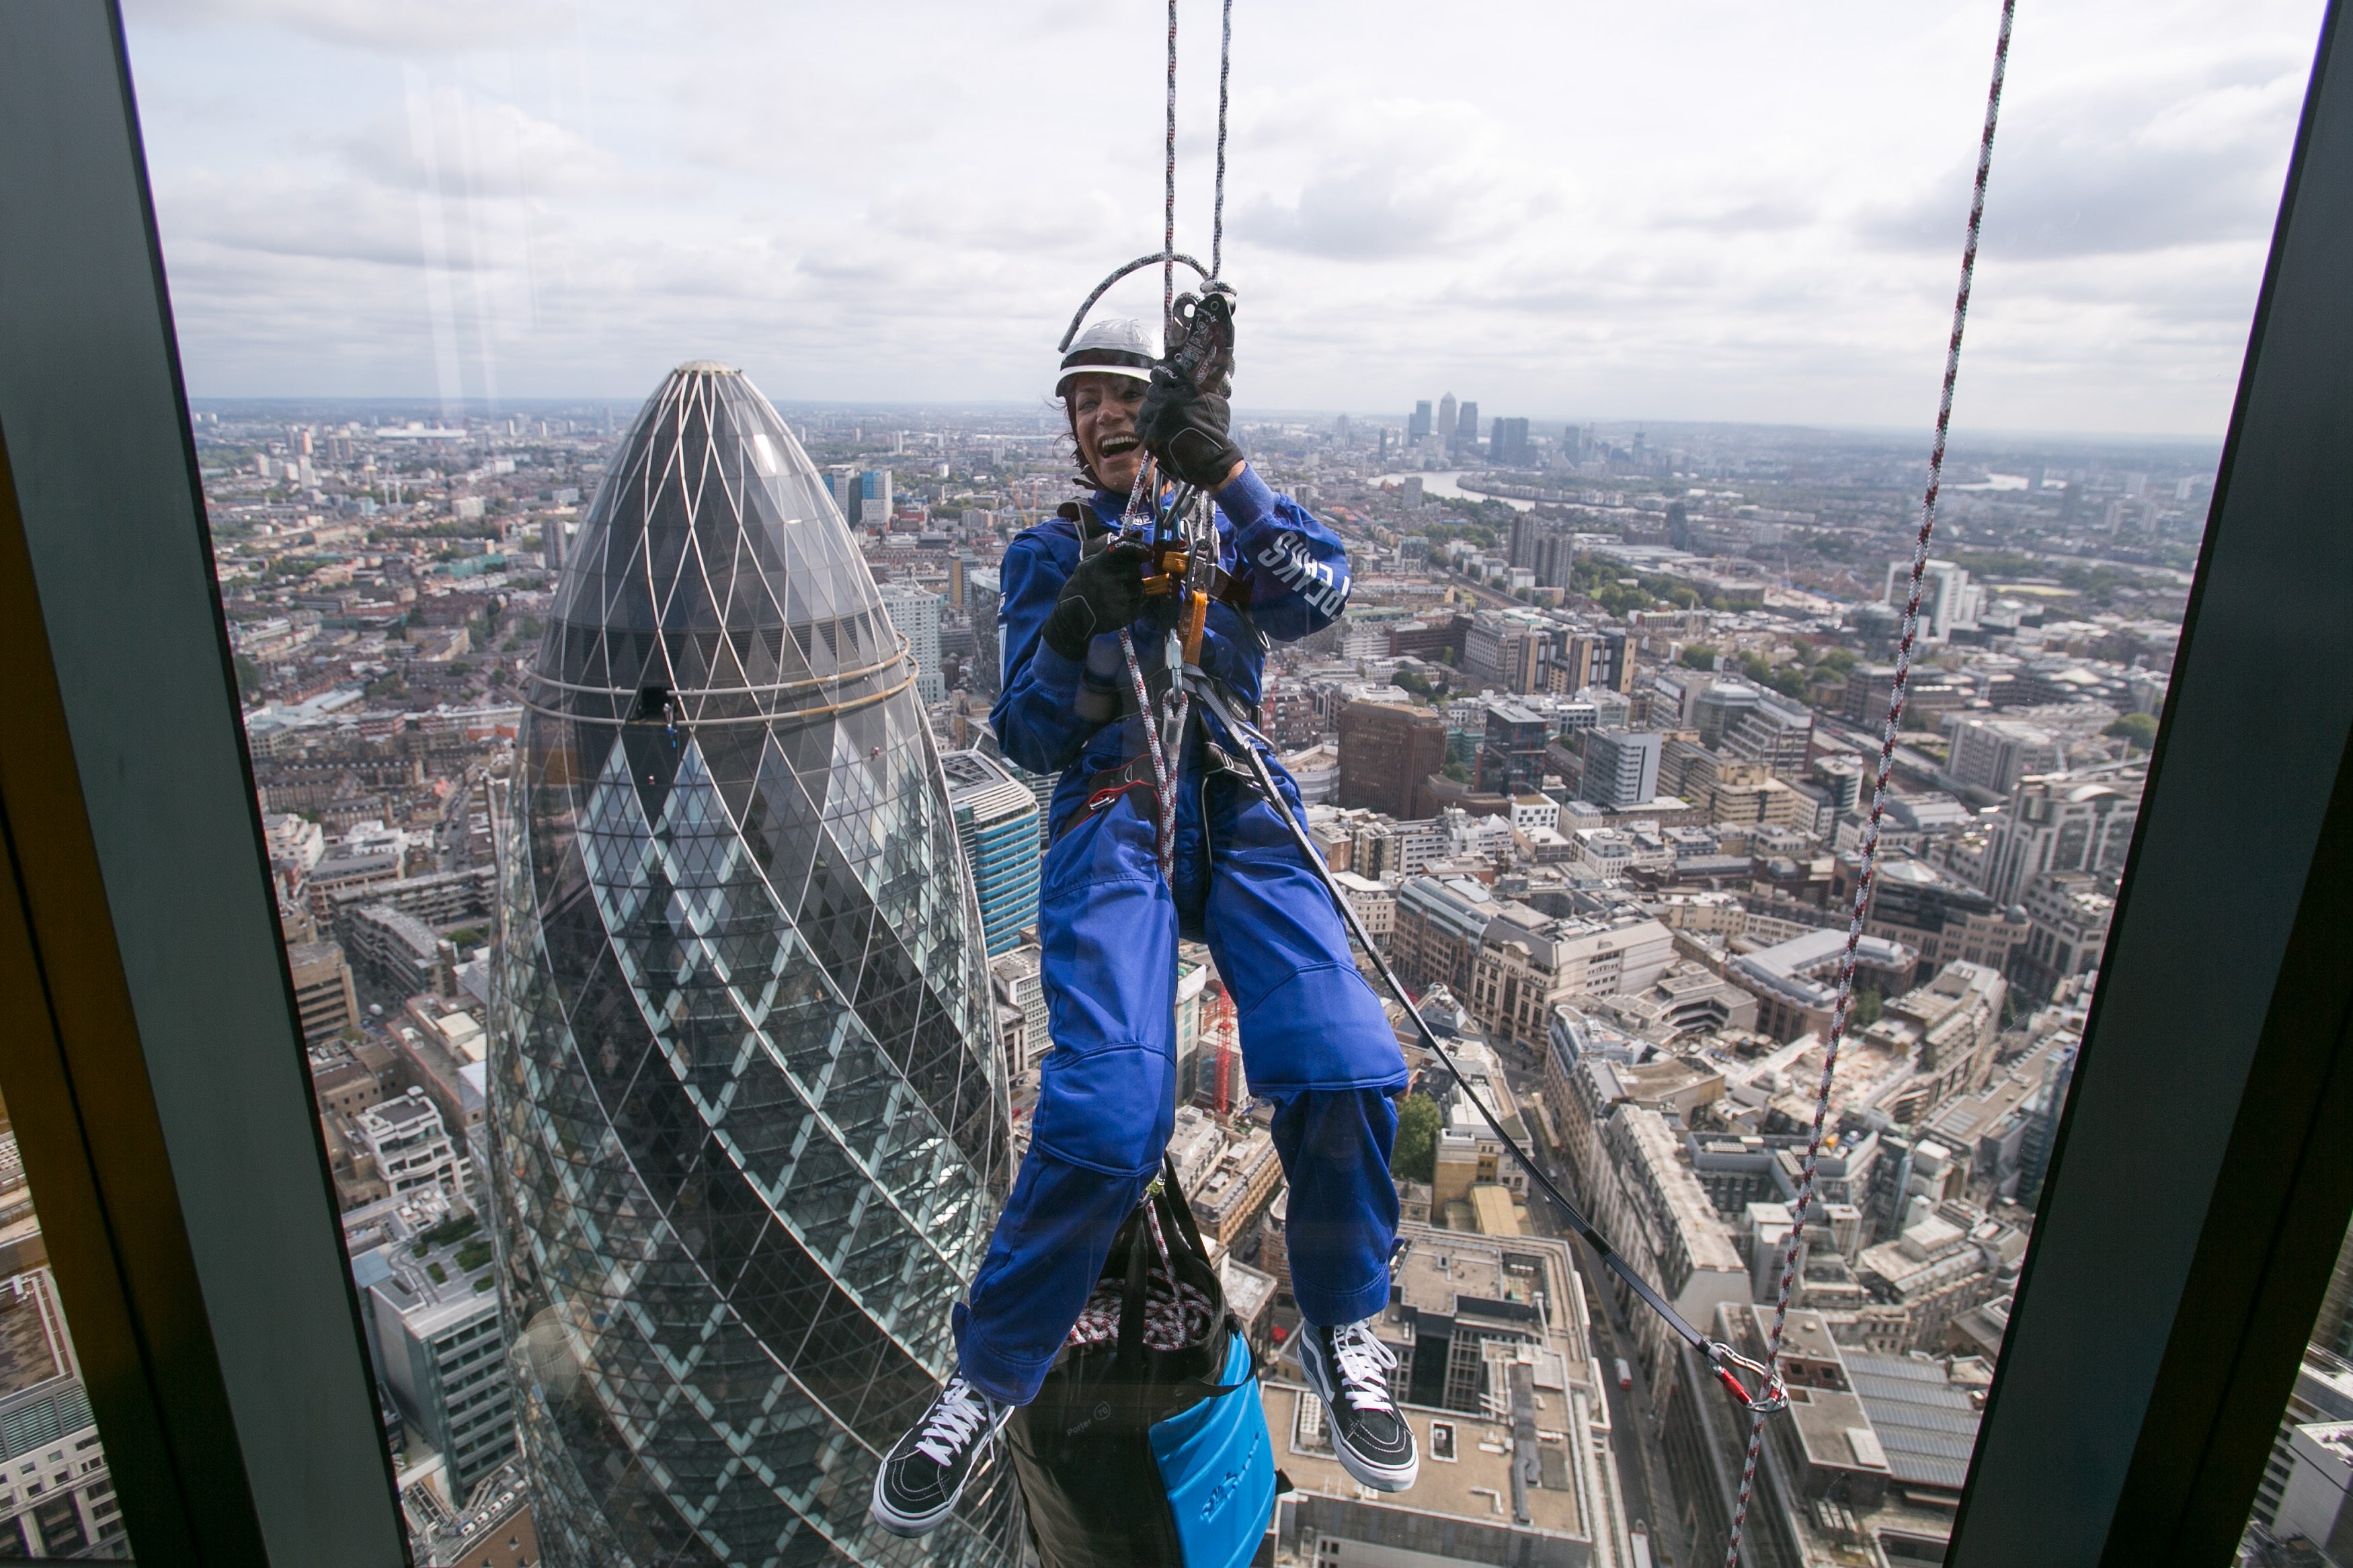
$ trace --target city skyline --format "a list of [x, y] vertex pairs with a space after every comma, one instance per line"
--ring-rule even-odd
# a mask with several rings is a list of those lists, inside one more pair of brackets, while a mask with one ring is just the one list
[[[691, 352], [742, 363], [776, 399], [1023, 399], [1047, 384], [1051, 342], [1090, 284], [1158, 237], [1158, 31], [1139, 10], [1035, 12], [985, 27], [944, 11], [878, 43], [860, 18], [720, 9], [693, 29], [580, 6], [409, 9], [396, 25], [354, 8], [148, 0], [129, 16], [164, 250], [194, 391], [485, 397], [640, 384]], [[1832, 426], [1930, 415], [1993, 10], [1947, 5], [1898, 17], [1853, 8], [1799, 27], [1723, 7], [1700, 16], [1508, 12], [1461, 39], [1409, 25], [1404, 11], [1243, 10], [1238, 18], [1227, 270], [1242, 290], [1242, 395], [1272, 407], [1335, 407], [1359, 399], [1369, 365], [1392, 407], [1452, 386], [1493, 415], [1615, 410], [1658, 419], [1788, 417]], [[1958, 420], [1965, 428], [2212, 434], [2225, 418], [2310, 50], [2314, 6], [2291, 0], [2222, 15], [2081, 0], [2026, 17], [2014, 58]], [[1206, 251], [1214, 12], [1186, 18], [1178, 246]], [[789, 108], [741, 76], [782, 59], [797, 68]], [[1139, 282], [1111, 307], [1150, 314], [1152, 290]], [[1592, 68], [1592, 62], [1672, 62], [1672, 71]], [[1052, 95], [1007, 89], [1044, 76]]]

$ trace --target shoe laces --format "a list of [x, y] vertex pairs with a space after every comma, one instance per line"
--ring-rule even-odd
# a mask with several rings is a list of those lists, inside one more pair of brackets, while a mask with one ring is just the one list
[[951, 1378], [927, 1415], [915, 1447], [939, 1466], [948, 1467], [991, 1417], [991, 1403], [959, 1376]]
[[1358, 1413], [1395, 1412], [1388, 1395], [1388, 1373], [1398, 1363], [1395, 1352], [1373, 1334], [1366, 1322], [1357, 1322], [1331, 1331], [1330, 1346], [1343, 1398]]

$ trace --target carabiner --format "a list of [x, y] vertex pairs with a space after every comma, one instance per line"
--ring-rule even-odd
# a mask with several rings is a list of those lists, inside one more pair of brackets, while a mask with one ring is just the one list
[[[1754, 1414], [1762, 1415], [1788, 1409], [1790, 1401], [1784, 1381], [1769, 1366], [1742, 1355], [1720, 1342], [1708, 1342], [1704, 1349], [1712, 1369], [1728, 1391]], [[1757, 1376], [1760, 1391], [1753, 1394], [1742, 1378], [1725, 1363], [1728, 1362]]]

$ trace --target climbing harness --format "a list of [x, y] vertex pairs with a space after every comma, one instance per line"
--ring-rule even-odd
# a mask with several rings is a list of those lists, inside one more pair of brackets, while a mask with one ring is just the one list
[[[1980, 234], [1991, 157], [2017, 0], [2003, 0], [1927, 477], [1874, 787], [1838, 980], [1831, 1026], [1824, 1051], [1812, 1128], [1792, 1213], [1798, 1217], [1788, 1236], [1765, 1363], [1778, 1363], [1799, 1260], [1805, 1220], [1812, 1202], [1835, 1067], [1850, 1016], [1858, 950], [1871, 891], [1900, 721], [1905, 705], [1923, 595], [1925, 572], [1934, 528], [1962, 342]], [[1725, 1568], [1739, 1568], [1745, 1525], [1762, 1449], [1764, 1426], [1761, 1412], [1751, 1426], [1725, 1559]]]

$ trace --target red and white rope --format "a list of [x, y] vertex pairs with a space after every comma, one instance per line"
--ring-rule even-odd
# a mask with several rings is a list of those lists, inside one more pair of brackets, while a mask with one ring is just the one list
[[[1809, 1211], [1812, 1206], [1834, 1072], [1850, 1016], [1858, 951], [1872, 889], [1895, 744], [1906, 695], [1923, 596], [1925, 571], [1934, 528], [1964, 331], [1978, 253], [1990, 163], [2017, 0], [2003, 2], [1938, 410], [1891, 695], [1846, 941], [1838, 974], [1837, 996], [1823, 1060], [1812, 1128], [1795, 1202], [1765, 1364], [1776, 1367], [1782, 1346]], [[1725, 1568], [1739, 1568], [1744, 1532], [1761, 1453], [1767, 1414], [1754, 1414], [1725, 1560]]]

